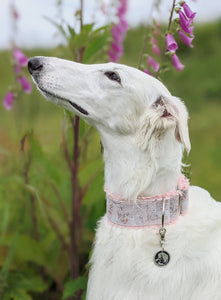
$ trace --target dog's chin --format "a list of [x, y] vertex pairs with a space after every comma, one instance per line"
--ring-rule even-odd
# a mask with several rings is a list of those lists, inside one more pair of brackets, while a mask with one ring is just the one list
[[38, 85], [36, 86], [46, 99], [56, 104], [65, 108], [66, 109], [71, 110], [71, 108], [74, 108], [74, 110], [82, 115], [87, 116], [89, 115], [88, 111], [83, 108], [74, 102], [61, 96], [48, 91], [42, 87]]

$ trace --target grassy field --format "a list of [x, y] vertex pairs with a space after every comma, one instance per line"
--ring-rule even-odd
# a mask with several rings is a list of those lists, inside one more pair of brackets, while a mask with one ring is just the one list
[[[186, 66], [183, 72], [179, 73], [175, 71], [165, 73], [162, 77], [163, 82], [167, 85], [173, 95], [178, 96], [185, 101], [190, 113], [190, 121], [189, 123], [192, 148], [188, 161], [191, 165], [191, 183], [202, 186], [210, 191], [214, 198], [221, 200], [220, 196], [221, 192], [221, 122], [220, 118], [221, 112], [221, 58], [220, 54], [221, 48], [221, 22], [196, 27], [194, 44], [194, 48], [190, 49], [186, 46], [181, 46], [181, 51], [180, 58]], [[0, 146], [3, 152], [9, 150], [13, 152], [18, 151], [19, 147], [18, 143], [22, 133], [28, 129], [33, 128], [36, 134], [39, 138], [45, 150], [49, 152], [52, 157], [58, 155], [60, 144], [60, 132], [61, 124], [64, 112], [59, 108], [46, 102], [35, 89], [30, 96], [26, 95], [17, 103], [15, 109], [9, 112], [5, 111], [3, 105], [0, 111]], [[145, 29], [141, 28], [131, 30], [128, 34], [125, 43], [125, 54], [121, 62], [137, 67], [139, 54], [142, 44], [143, 36]], [[0, 63], [1, 67], [0, 74], [0, 99], [3, 99], [5, 93], [8, 85], [12, 82], [13, 78], [12, 71], [10, 65], [10, 54], [6, 52], [0, 52]], [[55, 51], [49, 50], [43, 50], [39, 49], [25, 52], [30, 56], [39, 55], [53, 55], [62, 56], [62, 52], [59, 48]], [[1, 174], [5, 170], [1, 168]]]
[[[63, 289], [63, 284], [68, 280], [70, 267], [67, 255], [62, 247], [62, 243], [53, 225], [48, 222], [47, 213], [50, 212], [50, 218], [59, 226], [59, 231], [65, 240], [69, 241], [69, 234], [67, 226], [67, 221], [62, 213], [58, 198], [52, 188], [52, 183], [56, 186], [69, 213], [70, 209], [70, 178], [68, 168], [64, 160], [61, 144], [62, 140], [61, 131], [65, 121], [65, 112], [60, 108], [46, 101], [34, 87], [31, 95], [23, 94], [15, 104], [14, 110], [8, 111], [1, 105], [0, 112], [0, 250], [0, 299], [2, 291], [9, 296], [4, 299], [40, 299], [55, 300], [60, 299]], [[200, 186], [208, 190], [216, 200], [221, 201], [221, 71], [221, 21], [196, 27], [194, 45], [193, 49], [181, 45], [178, 54], [182, 62], [187, 67], [180, 73], [173, 70], [163, 74], [161, 78], [173, 95], [180, 97], [186, 103], [190, 115], [189, 126], [192, 149], [185, 163], [190, 164], [190, 172], [191, 184]], [[103, 172], [101, 172], [91, 186], [84, 200], [82, 208], [83, 230], [83, 241], [79, 253], [82, 272], [86, 273], [84, 266], [88, 260], [88, 255], [93, 239], [95, 224], [99, 217], [105, 213], [105, 199], [103, 189]], [[84, 185], [96, 169], [100, 169], [103, 165], [98, 134], [94, 133], [90, 138], [89, 149], [85, 155], [85, 159], [80, 162], [79, 174], [80, 185]], [[129, 31], [125, 41], [125, 53], [122, 59], [122, 63], [137, 67], [139, 59], [145, 28], [141, 27]], [[0, 52], [0, 100], [4, 98], [9, 85], [13, 83], [14, 78], [10, 63], [11, 55], [8, 51]], [[21, 151], [21, 138], [31, 129], [34, 133], [34, 137], [29, 146], [32, 150], [32, 163], [29, 174], [29, 184], [24, 182], [24, 165], [27, 161], [27, 157]], [[64, 49], [60, 47], [56, 49], [37, 49], [23, 52], [28, 56], [42, 55], [64, 57]], [[40, 240], [35, 239], [30, 196], [34, 197]], [[19, 294], [22, 287], [24, 295], [19, 298], [13, 298], [12, 291]], [[68, 128], [67, 135], [71, 137], [72, 133]], [[29, 298], [32, 291], [33, 297]], [[26, 145], [27, 154], [29, 149]]]

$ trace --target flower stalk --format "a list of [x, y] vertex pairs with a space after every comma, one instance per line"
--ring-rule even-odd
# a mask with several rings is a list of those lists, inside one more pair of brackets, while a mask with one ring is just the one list
[[[171, 58], [171, 63], [174, 68], [178, 71], [182, 71], [184, 69], [184, 65], [180, 61], [177, 55], [178, 45], [174, 37], [177, 32], [182, 43], [189, 46], [191, 48], [193, 48], [192, 42], [194, 38], [193, 31], [194, 27], [192, 23], [195, 17], [196, 13], [192, 11], [185, 1], [181, 1], [177, 5], [176, 0], [173, 0], [168, 22], [167, 29], [164, 35], [165, 37], [163, 44], [162, 51], [158, 46], [158, 41], [163, 35], [163, 33], [160, 34], [160, 25], [154, 21], [154, 27], [152, 27], [152, 32], [148, 31], [144, 39], [144, 44], [147, 44], [148, 40], [150, 41], [151, 50], [152, 54], [144, 54], [144, 45], [141, 53], [139, 64], [139, 69], [143, 70], [146, 73], [159, 78], [159, 74], [169, 69], [165, 66], [165, 61], [167, 57]], [[142, 66], [142, 61], [146, 55], [148, 58], [146, 62], [150, 68], [150, 71], [144, 66]], [[174, 15], [175, 11], [179, 16], [179, 20], [178, 18], [179, 25], [176, 24], [177, 19], [174, 19]]]
[[[2, 103], [6, 110], [12, 110], [12, 109], [14, 105], [14, 100], [17, 99], [17, 93], [18, 95], [20, 90], [21, 90], [27, 94], [30, 94], [32, 90], [32, 86], [31, 84], [26, 77], [22, 69], [27, 67], [28, 59], [26, 55], [17, 47], [16, 47], [14, 42], [12, 42], [13, 47], [12, 47], [13, 67], [13, 72], [15, 80], [15, 82], [6, 94], [4, 98]], [[14, 5], [11, 5], [11, 14], [12, 20], [14, 37], [16, 35], [17, 27], [17, 22], [19, 18], [19, 15]]]

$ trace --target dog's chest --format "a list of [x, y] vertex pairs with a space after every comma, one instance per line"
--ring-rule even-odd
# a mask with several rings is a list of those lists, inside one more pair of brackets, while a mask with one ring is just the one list
[[155, 264], [154, 259], [156, 252], [160, 250], [160, 242], [158, 229], [143, 229], [133, 230], [121, 228], [110, 225], [105, 216], [101, 221], [97, 231], [94, 252], [91, 260], [92, 264], [89, 279], [87, 300], [190, 300], [221, 300], [221, 292], [219, 287], [221, 275], [221, 266], [220, 257], [221, 253], [220, 230], [217, 230], [218, 221], [220, 218], [221, 206], [208, 202], [209, 203], [205, 210], [201, 209], [200, 214], [197, 206], [190, 211], [188, 216], [182, 217], [180, 221], [167, 227], [167, 235], [166, 239], [165, 250], [169, 252], [171, 257], [170, 262], [165, 267], [160, 267]]
[[[189, 245], [189, 241], [184, 241], [182, 236], [183, 232], [176, 234], [171, 234], [168, 230], [168, 240], [166, 246], [166, 250], [171, 254], [171, 260], [167, 266], [163, 267], [157, 266], [154, 262], [154, 255], [160, 248], [157, 230], [148, 233], [136, 231], [136, 234], [121, 232], [114, 228], [108, 232], [102, 232], [98, 234], [93, 256], [93, 265], [90, 276], [90, 280], [93, 281], [88, 299], [91, 300], [150, 300], [174, 300], [181, 299], [196, 300], [200, 299], [205, 300], [216, 300], [221, 299], [221, 295], [217, 296], [218, 286], [218, 280], [213, 281], [212, 286], [210, 283], [211, 297], [202, 298], [202, 295], [207, 295], [208, 281], [214, 274], [211, 259], [203, 248], [196, 249], [195, 245]], [[209, 255], [213, 256], [211, 251]]]

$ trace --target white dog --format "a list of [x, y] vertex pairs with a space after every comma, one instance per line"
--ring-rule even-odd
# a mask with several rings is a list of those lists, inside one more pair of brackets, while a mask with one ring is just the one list
[[198, 187], [188, 187], [187, 181], [181, 176], [182, 156], [184, 148], [189, 152], [190, 146], [187, 121], [188, 113], [182, 101], [172, 96], [161, 82], [132, 67], [112, 63], [92, 65], [86, 65], [50, 57], [36, 57], [29, 60], [29, 70], [39, 89], [46, 98], [82, 117], [86, 122], [96, 127], [100, 134], [104, 150], [105, 172], [105, 189], [107, 193], [107, 214], [100, 220], [96, 234], [88, 285], [87, 300], [221, 300], [221, 204], [213, 200], [208, 192]]

